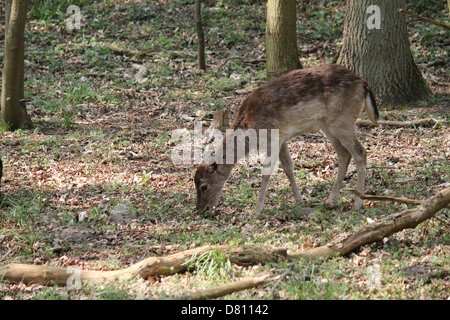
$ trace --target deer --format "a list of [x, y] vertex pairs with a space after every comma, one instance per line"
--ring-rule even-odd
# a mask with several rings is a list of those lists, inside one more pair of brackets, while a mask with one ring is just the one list
[[[259, 131], [264, 128], [269, 132], [276, 132], [277, 141], [271, 138], [276, 135], [264, 138], [270, 152], [267, 158], [276, 156], [289, 181], [296, 202], [301, 209], [303, 202], [302, 196], [294, 177], [293, 163], [287, 143], [293, 138], [306, 133], [320, 131], [327, 137], [337, 155], [338, 169], [336, 178], [325, 204], [326, 208], [332, 208], [336, 205], [343, 180], [346, 175], [352, 156], [356, 166], [357, 177], [356, 190], [364, 192], [366, 172], [366, 151], [357, 138], [356, 122], [364, 109], [370, 121], [377, 125], [379, 115], [374, 97], [367, 81], [348, 69], [338, 64], [327, 65], [295, 70], [276, 78], [253, 90], [242, 102], [230, 129], [246, 132], [253, 130]], [[201, 214], [214, 209], [220, 198], [223, 187], [231, 174], [234, 165], [251, 151], [250, 144], [246, 138], [245, 151], [238, 157], [236, 150], [237, 138], [227, 131], [216, 148], [216, 153], [209, 161], [198, 166], [194, 175], [194, 182], [197, 194], [197, 211]], [[261, 185], [255, 211], [257, 215], [262, 212], [269, 179], [275, 167], [270, 161], [265, 161], [263, 165]], [[360, 210], [364, 201], [355, 195], [354, 207]], [[225, 162], [225, 158], [234, 160]]]

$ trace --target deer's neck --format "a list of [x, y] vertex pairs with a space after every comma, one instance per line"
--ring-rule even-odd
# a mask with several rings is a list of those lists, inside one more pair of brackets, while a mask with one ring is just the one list
[[229, 130], [225, 135], [217, 146], [215, 155], [217, 163], [223, 165], [224, 171], [228, 170], [231, 171], [235, 164], [243, 158], [249, 154], [248, 143], [242, 140], [242, 135], [240, 138], [236, 138], [235, 130]]

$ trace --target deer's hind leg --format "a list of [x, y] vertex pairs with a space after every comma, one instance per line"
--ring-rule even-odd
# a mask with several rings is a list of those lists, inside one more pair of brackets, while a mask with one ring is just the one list
[[[364, 191], [366, 172], [366, 151], [357, 138], [355, 128], [347, 127], [349, 128], [340, 128], [340, 130], [335, 130], [326, 127], [321, 128], [328, 138], [336, 151], [338, 158], [339, 168], [337, 177], [332, 189], [329, 197], [326, 203], [329, 207], [335, 204], [341, 187], [342, 182], [346, 174], [351, 157], [354, 159], [357, 170], [357, 190], [363, 193]], [[355, 208], [361, 208], [363, 201], [359, 197], [355, 196]]]
[[335, 206], [337, 201], [343, 180], [345, 178], [351, 158], [351, 154], [348, 150], [332, 132], [328, 127], [323, 127], [322, 130], [326, 136], [329, 140], [336, 152], [338, 160], [338, 171], [337, 176], [330, 193], [328, 198], [326, 202], [326, 206], [330, 208]]
[[294, 175], [292, 159], [290, 154], [289, 149], [286, 143], [283, 143], [280, 148], [280, 152], [279, 157], [284, 173], [286, 174], [288, 178], [296, 200], [301, 206], [303, 203], [302, 196], [296, 183]]

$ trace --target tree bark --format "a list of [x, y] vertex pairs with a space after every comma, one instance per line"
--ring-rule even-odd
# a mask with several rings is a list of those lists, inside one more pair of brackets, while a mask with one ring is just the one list
[[369, 81], [371, 87], [380, 104], [386, 106], [397, 106], [427, 98], [431, 94], [431, 90], [422, 76], [413, 59], [409, 44], [405, 17], [396, 10], [405, 6], [405, 0], [393, 0], [389, 1], [379, 0], [347, 0], [346, 14], [344, 28], [344, 38], [337, 63], [345, 66]]
[[23, 1], [13, 0], [11, 7], [11, 12], [8, 25], [8, 30], [6, 30], [6, 34], [2, 88], [1, 101], [1, 112], [2, 120], [9, 125], [10, 130], [21, 129], [28, 129], [33, 127], [31, 120], [28, 116], [24, 105], [20, 101], [23, 97], [23, 66], [24, 34], [28, 5], [28, 1]]
[[6, 0], [5, 7], [5, 37], [6, 37], [9, 26], [10, 17], [11, 13], [11, 9], [13, 0]]
[[296, 0], [268, 0], [267, 7], [266, 34], [266, 71], [268, 79], [279, 76], [295, 69], [302, 67], [298, 58], [298, 53], [296, 33]]
[[205, 70], [206, 68], [205, 55], [205, 41], [202, 21], [201, 8], [202, 0], [195, 0], [195, 17], [194, 17], [198, 42], [197, 52], [198, 58], [198, 65], [199, 69]]

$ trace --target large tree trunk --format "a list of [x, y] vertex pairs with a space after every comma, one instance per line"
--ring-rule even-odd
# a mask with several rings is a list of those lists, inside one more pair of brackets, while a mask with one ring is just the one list
[[9, 125], [11, 130], [32, 128], [33, 124], [27, 114], [24, 105], [21, 104], [20, 100], [23, 99], [23, 68], [24, 32], [28, 6], [28, 1], [22, 1], [14, 0], [10, 8], [10, 17], [5, 19], [8, 23], [8, 28], [5, 32], [6, 34], [3, 75], [2, 84], [1, 107], [1, 112], [2, 120]]
[[296, 0], [268, 0], [267, 7], [266, 36], [266, 70], [268, 79], [279, 76], [290, 71], [301, 67], [298, 57], [298, 52], [296, 34]]
[[371, 88], [382, 105], [402, 105], [406, 103], [424, 99], [431, 94], [431, 90], [423, 78], [414, 61], [412, 56], [408, 39], [405, 17], [396, 10], [405, 7], [405, 0], [347, 0], [347, 5], [344, 29], [344, 38], [340, 54], [337, 63], [347, 67], [369, 81]]

